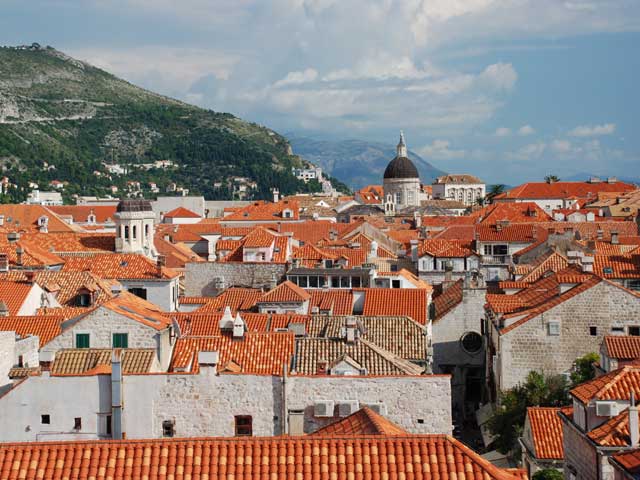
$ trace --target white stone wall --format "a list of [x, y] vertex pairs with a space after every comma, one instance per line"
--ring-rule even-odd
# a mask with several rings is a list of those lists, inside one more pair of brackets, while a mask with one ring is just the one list
[[15, 343], [14, 364], [16, 366], [19, 362], [19, 358], [21, 355], [24, 368], [25, 367], [35, 367], [39, 366], [39, 336], [29, 336], [16, 341]]
[[485, 197], [485, 184], [441, 184], [437, 183], [432, 185], [433, 198], [438, 199], [443, 199], [459, 201], [467, 205], [472, 205], [476, 203], [477, 199]]
[[179, 276], [169, 280], [159, 281], [130, 280], [118, 279], [126, 290], [133, 288], [142, 288], [146, 289], [148, 301], [156, 305], [165, 311], [177, 311], [177, 295], [179, 292]]
[[10, 369], [15, 365], [15, 332], [11, 331], [2, 331], [0, 334], [0, 387], [9, 384], [10, 380], [8, 376]]
[[223, 280], [225, 289], [233, 286], [271, 289], [274, 280], [279, 283], [283, 279], [286, 269], [286, 264], [261, 263], [198, 262], [186, 264], [185, 279], [185, 296], [214, 296], [220, 293], [216, 286], [216, 278]]
[[[611, 334], [613, 326], [640, 326], [640, 298], [633, 295], [607, 282], [603, 281], [575, 297], [569, 299], [499, 337], [499, 345], [494, 342], [499, 355], [499, 374], [497, 380], [500, 389], [508, 389], [523, 381], [531, 370], [543, 371], [548, 374], [559, 374], [569, 370], [576, 358], [592, 352], [598, 352], [605, 335]], [[548, 321], [559, 321], [561, 333], [557, 336], [548, 335]], [[597, 335], [590, 335], [590, 326], [596, 326]]]
[[[391, 196], [391, 200], [395, 207], [395, 211], [398, 211], [410, 206], [420, 206], [420, 179], [383, 179], [384, 198], [384, 202], [388, 203], [389, 196]], [[396, 193], [401, 192], [401, 203], [396, 203]]]
[[112, 348], [112, 339], [113, 333], [128, 333], [128, 348], [154, 348], [158, 353], [158, 357], [167, 355], [159, 351], [161, 346], [166, 343], [160, 339], [163, 334], [168, 336], [168, 332], [160, 332], [155, 329], [116, 313], [104, 307], [100, 307], [73, 324], [70, 328], [66, 328], [62, 333], [42, 348], [43, 356], [53, 358], [52, 354], [63, 348], [76, 348], [75, 341], [75, 333], [90, 333], [90, 348]]

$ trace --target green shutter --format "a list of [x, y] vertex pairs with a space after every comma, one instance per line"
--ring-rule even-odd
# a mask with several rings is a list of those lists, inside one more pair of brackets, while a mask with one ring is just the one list
[[90, 348], [90, 335], [87, 333], [80, 333], [76, 334], [76, 348]]
[[113, 336], [113, 348], [128, 348], [128, 334], [126, 333], [114, 333]]

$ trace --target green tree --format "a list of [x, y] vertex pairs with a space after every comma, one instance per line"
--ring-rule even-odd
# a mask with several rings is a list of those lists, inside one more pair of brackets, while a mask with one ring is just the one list
[[577, 359], [576, 359], [573, 370], [571, 373], [571, 382], [573, 387], [592, 379], [595, 377], [595, 370], [593, 364], [599, 360], [599, 355], [593, 352]]
[[498, 451], [505, 454], [518, 450], [518, 439], [521, 435], [525, 420], [527, 406], [560, 406], [568, 403], [567, 390], [568, 386], [564, 376], [547, 376], [532, 370], [528, 375], [525, 382], [517, 385], [511, 389], [501, 393], [500, 398], [500, 406], [493, 414], [489, 421], [488, 425], [491, 432], [495, 437], [494, 444]]
[[544, 469], [538, 471], [533, 475], [532, 480], [563, 480], [563, 474], [555, 469], [550, 468]]
[[553, 183], [560, 181], [560, 179], [558, 176], [549, 174], [551, 175], [549, 175], [545, 176], [545, 182], [550, 184]]
[[495, 184], [490, 187], [489, 191], [486, 195], [485, 198], [487, 202], [487, 203], [491, 203], [495, 197], [501, 194], [505, 191], [505, 185], [501, 184]]

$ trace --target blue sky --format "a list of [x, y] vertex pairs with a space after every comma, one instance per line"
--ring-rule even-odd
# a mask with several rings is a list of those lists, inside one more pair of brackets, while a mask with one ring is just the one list
[[539, 179], [550, 173], [566, 177], [580, 172], [640, 177], [640, 136], [638, 132], [640, 54], [640, 3], [636, 0], [69, 0], [0, 0], [0, 43], [9, 45], [36, 42], [53, 46], [147, 88], [219, 111], [226, 111], [281, 131], [302, 131], [330, 137], [357, 138], [396, 143], [398, 129], [404, 129], [409, 146], [444, 171], [474, 173], [489, 182], [515, 183]]

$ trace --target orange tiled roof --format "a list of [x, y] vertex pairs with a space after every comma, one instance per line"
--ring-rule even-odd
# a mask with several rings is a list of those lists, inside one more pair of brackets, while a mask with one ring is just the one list
[[[204, 336], [219, 336], [224, 334], [219, 326], [219, 322], [224, 313], [172, 312], [168, 312], [164, 315], [168, 318], [175, 319], [178, 323], [183, 337], [191, 336], [195, 337]], [[272, 321], [273, 315], [245, 312], [241, 314], [248, 332], [265, 332], [270, 331], [269, 325]]]
[[164, 312], [152, 303], [138, 297], [125, 291], [121, 291], [117, 296], [101, 305], [100, 308], [105, 308], [145, 325], [153, 328], [157, 330], [162, 330], [171, 325], [171, 320], [165, 317]]
[[[55, 358], [51, 366], [51, 374], [59, 376], [70, 375], [92, 375], [98, 373], [110, 373], [113, 349], [77, 348], [79, 349], [62, 349], [56, 352]], [[156, 353], [154, 349], [140, 349], [132, 348], [130, 349], [116, 349], [121, 352], [122, 370], [123, 374], [135, 374], [148, 373], [151, 371]]]
[[636, 336], [614, 336], [610, 335], [604, 337], [604, 343], [607, 353], [610, 358], [614, 358], [622, 360], [629, 360], [640, 359], [640, 337]]
[[46, 208], [62, 217], [71, 217], [75, 223], [87, 223], [90, 215], [95, 215], [97, 225], [114, 221], [117, 205], [100, 205], [96, 206], [82, 205], [63, 205], [61, 206], [49, 206]]
[[365, 296], [363, 311], [363, 315], [368, 316], [408, 316], [420, 324], [425, 325], [427, 321], [427, 300], [428, 292], [423, 289], [396, 289], [371, 288], [362, 290]]
[[26, 300], [33, 287], [33, 285], [29, 283], [20, 281], [0, 280], [0, 301], [3, 301], [6, 305], [8, 309], [9, 315], [18, 315], [19, 312]]
[[381, 415], [375, 412], [368, 407], [364, 407], [356, 412], [346, 417], [324, 427], [312, 433], [313, 436], [333, 436], [356, 435], [384, 435], [388, 436], [401, 435], [406, 435], [407, 431], [398, 426]]
[[276, 238], [276, 235], [262, 227], [257, 227], [244, 237], [243, 246], [246, 248], [263, 248], [270, 247], [274, 242]]
[[[223, 218], [221, 222], [238, 221], [290, 221], [299, 219], [299, 206], [297, 201], [282, 200], [277, 203], [273, 203], [261, 201], [255, 202]], [[283, 214], [284, 210], [291, 210], [292, 214], [291, 218], [285, 218]]]
[[46, 317], [38, 316], [8, 316], [6, 317], [0, 317], [0, 331], [13, 331], [22, 337], [33, 335], [39, 336], [40, 349], [41, 348], [61, 333], [61, 324], [65, 318], [58, 316], [50, 316]]
[[262, 290], [254, 289], [233, 287], [224, 291], [217, 296], [213, 298], [197, 310], [197, 312], [222, 312], [227, 305], [233, 312], [250, 310], [254, 307], [256, 303], [263, 295]]
[[63, 318], [66, 320], [81, 316], [95, 309], [95, 307], [42, 307], [38, 309], [37, 314], [39, 316], [58, 316]]
[[[447, 227], [443, 230], [436, 234], [435, 234], [433, 238], [441, 239], [454, 240], [463, 240], [469, 242], [473, 241], [475, 237], [475, 225], [471, 224], [467, 225], [452, 225]], [[460, 217], [450, 217], [453, 218], [462, 218]]]
[[608, 373], [579, 385], [570, 391], [573, 396], [586, 405], [592, 400], [629, 400], [631, 392], [634, 392], [635, 398], [639, 398], [640, 394], [640, 366], [628, 365]]
[[258, 303], [285, 303], [292, 302], [294, 303], [303, 302], [310, 299], [311, 295], [300, 287], [289, 281], [285, 281], [261, 297]]
[[515, 202], [513, 203], [496, 203], [483, 208], [473, 213], [473, 216], [478, 218], [482, 224], [495, 224], [499, 221], [508, 221], [511, 223], [534, 223], [546, 221], [553, 221], [552, 217], [548, 214], [534, 202]]
[[153, 280], [170, 279], [180, 275], [180, 273], [167, 267], [163, 267], [159, 270], [157, 264], [145, 256], [140, 254], [113, 254], [98, 254], [86, 256], [65, 256], [65, 263], [63, 267], [63, 271], [89, 271], [98, 275], [102, 278], [113, 279], [140, 279]]
[[559, 253], [555, 252], [551, 252], [548, 254], [542, 256], [532, 263], [531, 268], [526, 275], [524, 275], [519, 281], [526, 282], [534, 282], [547, 272], [551, 271], [556, 272], [566, 269], [569, 265], [568, 259]]
[[618, 465], [627, 472], [631, 475], [636, 476], [640, 471], [640, 449], [634, 449], [632, 450], [623, 452], [615, 454], [611, 457], [613, 463]]
[[597, 444], [601, 446], [612, 447], [626, 447], [630, 445], [630, 436], [628, 420], [629, 413], [627, 408], [624, 411], [608, 420], [603, 424], [587, 433], [588, 437]]
[[486, 242], [493, 241], [518, 242], [531, 243], [546, 239], [547, 235], [547, 231], [535, 224], [510, 224], [501, 227], [497, 225], [477, 225], [475, 228], [478, 240]]
[[188, 336], [177, 341], [174, 349], [171, 367], [174, 371], [184, 369], [191, 365], [191, 371], [198, 371], [197, 356], [198, 351], [216, 351], [219, 355], [218, 372], [223, 373], [227, 365], [232, 362], [240, 367], [239, 372], [249, 374], [282, 375], [284, 365], [289, 366], [294, 352], [294, 334], [289, 332], [246, 332], [241, 340], [236, 340], [228, 335], [224, 335], [213, 337], [202, 337]]
[[48, 218], [47, 232], [82, 232], [81, 228], [67, 223], [56, 214], [46, 207], [38, 205], [14, 204], [0, 204], [0, 215], [4, 216], [3, 224], [1, 228], [4, 231], [17, 231], [36, 232], [39, 230], [38, 223], [39, 218], [45, 216]]
[[554, 407], [527, 407], [527, 416], [531, 430], [535, 457], [539, 459], [564, 459], [562, 422], [558, 414], [561, 409]]
[[446, 435], [398, 435], [393, 437], [383, 436], [333, 436], [206, 438], [143, 440], [9, 443], [0, 444], [0, 477], [51, 480], [58, 477], [80, 475], [98, 480], [123, 479], [175, 480], [188, 476], [194, 479], [207, 477], [211, 480], [228, 480], [232, 472], [246, 480], [268, 478], [302, 478], [313, 480], [324, 478], [400, 478], [399, 473], [407, 480], [465, 479], [470, 480], [515, 480], [520, 477], [495, 466], [454, 438]]
[[311, 296], [309, 303], [309, 313], [312, 313], [314, 307], [318, 307], [318, 311], [321, 312], [330, 311], [332, 315], [349, 315], [352, 313], [353, 305], [353, 293], [351, 290], [343, 289], [332, 289], [320, 290], [314, 289], [308, 291]]
[[631, 253], [615, 255], [594, 255], [594, 273], [605, 278], [614, 279], [640, 279], [640, 252], [636, 253]]
[[463, 286], [464, 280], [460, 279], [448, 288], [437, 295], [434, 294], [433, 302], [434, 308], [434, 320], [438, 320], [448, 313], [452, 309], [461, 303], [463, 299]]
[[115, 252], [115, 234], [111, 233], [53, 233], [28, 233], [22, 235], [22, 239], [38, 245], [42, 248], [54, 253], [71, 252]]
[[462, 258], [471, 256], [476, 254], [471, 248], [471, 244], [463, 240], [451, 240], [436, 238], [438, 239], [430, 239], [422, 240], [418, 246], [418, 255], [421, 257], [427, 254], [434, 257], [453, 258]]
[[194, 212], [186, 208], [182, 207], [178, 207], [164, 214], [164, 218], [201, 218], [201, 216]]
[[615, 182], [611, 183], [605, 182], [594, 183], [584, 182], [574, 182], [561, 181], [553, 183], [537, 182], [531, 182], [523, 184], [497, 196], [495, 200], [526, 199], [566, 199], [574, 197], [581, 199], [596, 199], [599, 192], [626, 192], [636, 189], [633, 185], [621, 182]]

